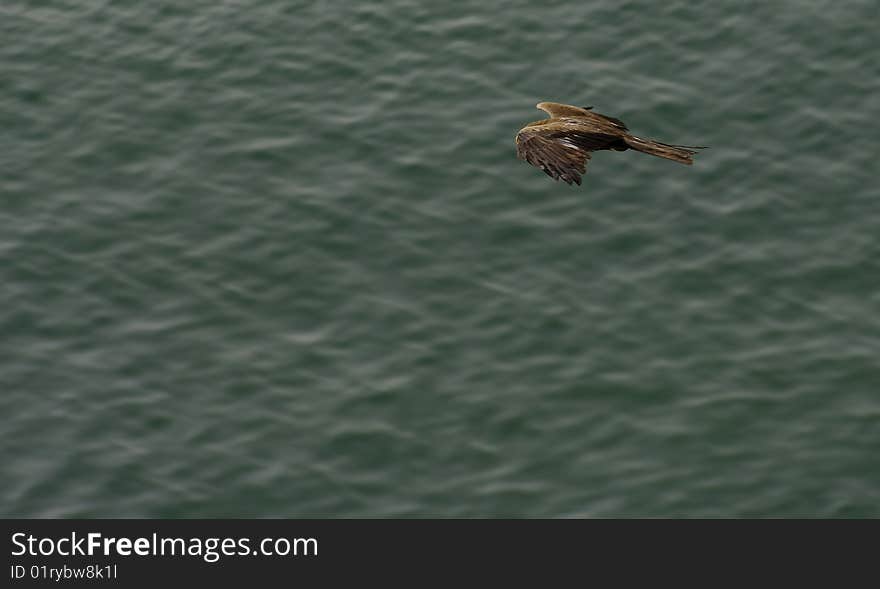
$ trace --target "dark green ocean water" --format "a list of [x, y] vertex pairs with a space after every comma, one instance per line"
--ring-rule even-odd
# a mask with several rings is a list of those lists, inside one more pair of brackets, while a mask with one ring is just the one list
[[[4, 0], [0, 6], [0, 412], [0, 503], [4, 516], [72, 517], [341, 516], [880, 516], [880, 192], [877, 179], [880, 91], [877, 1], [653, 2], [198, 1]], [[513, 135], [523, 124], [544, 117], [533, 105], [542, 100], [574, 103], [622, 118], [636, 134], [674, 143], [709, 145], [692, 168], [633, 152], [597, 152], [581, 187], [556, 183], [515, 157]]]

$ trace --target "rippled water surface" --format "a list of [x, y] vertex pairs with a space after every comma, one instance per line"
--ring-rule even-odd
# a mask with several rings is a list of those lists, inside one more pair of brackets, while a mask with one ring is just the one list
[[[0, 411], [0, 504], [6, 516], [316, 516], [880, 516], [880, 193], [876, 177], [880, 111], [880, 64], [876, 52], [876, 2], [535, 2], [136, 1], [5, 0], [0, 8], [0, 222]], [[544, 117], [533, 106], [542, 99], [590, 106], [624, 120], [635, 133], [669, 142], [709, 145], [692, 168], [633, 152], [597, 152], [581, 187], [557, 183], [515, 158], [513, 135], [523, 124]]]

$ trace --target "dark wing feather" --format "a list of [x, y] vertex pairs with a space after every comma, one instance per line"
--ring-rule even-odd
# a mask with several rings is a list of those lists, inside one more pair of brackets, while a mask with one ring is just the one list
[[617, 141], [617, 137], [601, 134], [570, 131], [546, 131], [539, 128], [524, 128], [516, 137], [518, 157], [541, 169], [548, 175], [557, 180], [561, 179], [569, 184], [575, 183], [580, 185], [582, 175], [586, 173], [586, 165], [591, 156], [590, 152], [599, 149], [607, 148], [610, 141]]
[[628, 130], [627, 126], [620, 119], [594, 112], [590, 114], [592, 114], [606, 120], [622, 130]]
[[517, 154], [519, 158], [542, 170], [551, 177], [557, 180], [561, 179], [569, 184], [573, 182], [579, 184], [581, 177], [586, 171], [586, 163], [590, 156], [589, 152], [582, 150], [573, 144], [569, 145], [556, 138], [539, 133], [522, 131], [517, 137]]

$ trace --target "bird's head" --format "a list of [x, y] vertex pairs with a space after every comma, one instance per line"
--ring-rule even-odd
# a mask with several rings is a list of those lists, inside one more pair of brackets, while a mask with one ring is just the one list
[[554, 102], [539, 102], [535, 107], [549, 114], [552, 118], [568, 116], [570, 117], [577, 116], [583, 116], [587, 115], [587, 110], [583, 108]]

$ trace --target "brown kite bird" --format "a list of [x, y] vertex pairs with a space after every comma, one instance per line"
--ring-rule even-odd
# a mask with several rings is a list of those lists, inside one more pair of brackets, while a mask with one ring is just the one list
[[592, 107], [578, 107], [550, 102], [540, 102], [536, 106], [550, 115], [550, 118], [530, 123], [520, 130], [516, 136], [517, 154], [519, 158], [541, 169], [548, 175], [557, 180], [561, 179], [568, 183], [581, 184], [581, 176], [586, 173], [586, 162], [590, 159], [592, 151], [603, 150], [623, 151], [631, 149], [688, 165], [693, 163], [692, 157], [700, 147], [672, 145], [638, 137], [630, 133], [624, 123], [618, 119], [591, 111]]

